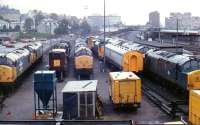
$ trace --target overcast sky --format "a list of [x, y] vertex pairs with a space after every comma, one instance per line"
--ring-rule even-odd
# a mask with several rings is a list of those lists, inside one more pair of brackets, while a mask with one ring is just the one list
[[[148, 13], [156, 10], [160, 12], [161, 18], [161, 23], [164, 24], [164, 17], [169, 16], [170, 11], [171, 12], [190, 12], [195, 16], [200, 16], [200, 0], [106, 0], [106, 13], [108, 14], [112, 14], [119, 15], [122, 17], [122, 21], [126, 24], [145, 24], [148, 20]], [[38, 9], [49, 13], [54, 12], [59, 14], [74, 15], [80, 17], [87, 16], [93, 14], [103, 14], [103, 0], [0, 0], [0, 4], [7, 5], [8, 5], [13, 8], [19, 9], [22, 13], [24, 13], [28, 12], [28, 10]]]

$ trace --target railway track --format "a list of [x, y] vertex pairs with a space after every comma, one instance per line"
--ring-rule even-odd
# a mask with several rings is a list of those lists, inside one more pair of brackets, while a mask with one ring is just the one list
[[[188, 111], [183, 109], [185, 109], [185, 106], [187, 106], [185, 101], [184, 100], [180, 100], [174, 97], [170, 97], [168, 94], [164, 93], [157, 88], [150, 87], [150, 85], [148, 85], [146, 80], [143, 80], [142, 91], [145, 96], [150, 100], [159, 108], [165, 113], [172, 118], [175, 118], [185, 116], [188, 114]], [[149, 80], [148, 83], [150, 82]]]
[[3, 103], [6, 97], [2, 95], [0, 97], [0, 112], [3, 108], [4, 104]]
[[[191, 42], [193, 41], [188, 42], [180, 41], [175, 43], [178, 45], [184, 46], [183, 47], [184, 49], [189, 51], [193, 53], [195, 54], [193, 55], [199, 55], [200, 54], [199, 49], [200, 51], [200, 47], [199, 44], [195, 44], [198, 42]], [[167, 43], [172, 44], [171, 42], [167, 42]]]

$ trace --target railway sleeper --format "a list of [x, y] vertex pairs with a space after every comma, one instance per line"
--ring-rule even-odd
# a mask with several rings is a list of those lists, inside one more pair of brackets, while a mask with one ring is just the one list
[[166, 104], [162, 103], [161, 105], [161, 109], [167, 113], [167, 114], [173, 118], [178, 117], [186, 114], [182, 111], [182, 110], [178, 108], [178, 105], [173, 103]]
[[[154, 93], [148, 89], [143, 89], [144, 94], [155, 104], [168, 115], [172, 117], [172, 118], [176, 118], [175, 117], [183, 115], [183, 112], [178, 108], [178, 104], [175, 103], [173, 102], [175, 101], [169, 102], [171, 103], [166, 103], [167, 101], [163, 99], [158, 95]], [[183, 104], [182, 101], [177, 101], [180, 102], [179, 104]], [[146, 90], [148, 91], [145, 91]]]

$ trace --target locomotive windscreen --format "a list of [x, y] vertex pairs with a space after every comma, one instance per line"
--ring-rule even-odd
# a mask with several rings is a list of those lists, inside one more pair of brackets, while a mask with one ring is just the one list
[[7, 58], [5, 57], [7, 56], [0, 56], [0, 65], [3, 65], [14, 66], [15, 64], [13, 61]]
[[199, 69], [200, 67], [200, 61], [196, 60], [191, 60], [187, 62], [183, 65], [183, 70], [184, 72], [188, 72]]

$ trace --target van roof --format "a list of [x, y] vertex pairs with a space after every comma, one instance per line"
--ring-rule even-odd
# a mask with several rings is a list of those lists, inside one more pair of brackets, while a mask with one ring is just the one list
[[109, 73], [111, 78], [114, 80], [119, 80], [132, 79], [133, 80], [140, 79], [137, 75], [132, 72], [111, 72]]
[[66, 93], [77, 92], [92, 92], [96, 91], [97, 86], [97, 82], [99, 81], [96, 80], [83, 80], [79, 81], [68, 81], [62, 90], [62, 93]]

